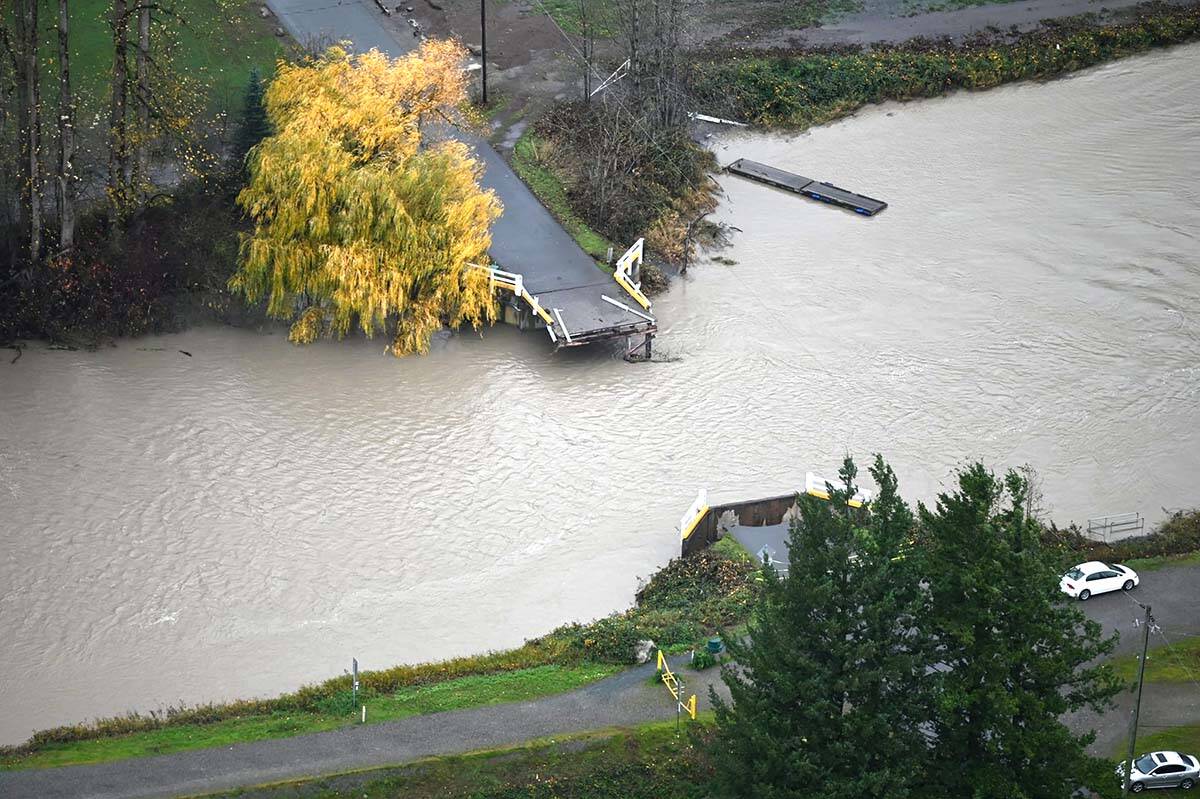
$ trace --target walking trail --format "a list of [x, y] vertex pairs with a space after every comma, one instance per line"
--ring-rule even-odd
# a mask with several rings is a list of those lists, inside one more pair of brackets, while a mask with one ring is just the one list
[[[112, 799], [119, 797], [156, 797], [203, 793], [407, 762], [425, 757], [509, 746], [535, 739], [675, 718], [675, 706], [662, 684], [652, 684], [653, 662], [571, 692], [530, 701], [407, 718], [399, 721], [348, 727], [335, 731], [91, 766], [0, 772], [0, 797], [20, 797]], [[1152, 646], [1200, 634], [1200, 593], [1194, 590], [1200, 567], [1180, 567], [1149, 573], [1133, 596], [1152, 605], [1161, 631], [1152, 638]], [[1147, 685], [1140, 719], [1145, 731], [1200, 721], [1200, 683]], [[1142, 610], [1125, 595], [1113, 594], [1095, 597], [1083, 606], [1088, 616], [1121, 635], [1117, 655], [1138, 651], [1141, 642], [1132, 622]], [[1076, 731], [1098, 730], [1094, 753], [1109, 756], [1126, 738], [1133, 695], [1123, 694], [1114, 709], [1105, 714], [1079, 713], [1066, 720]], [[697, 693], [700, 711], [709, 709], [708, 686], [714, 683], [719, 695], [728, 696], [715, 669], [698, 674], [686, 668], [686, 657], [672, 658], [672, 666], [687, 684], [686, 693]]]

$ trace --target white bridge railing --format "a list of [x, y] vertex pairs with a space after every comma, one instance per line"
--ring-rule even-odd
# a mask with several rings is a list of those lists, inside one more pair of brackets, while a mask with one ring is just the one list
[[[533, 296], [525, 289], [522, 275], [498, 269], [494, 267], [475, 264], [468, 264], [474, 268], [486, 271], [489, 275], [490, 284], [493, 290], [497, 287], [511, 291], [530, 306], [531, 310], [546, 323], [548, 332], [553, 340], [557, 340], [554, 331], [555, 319], [546, 308], [541, 305], [537, 297]], [[561, 329], [566, 332], [565, 325]], [[570, 337], [566, 334], [569, 342]]]

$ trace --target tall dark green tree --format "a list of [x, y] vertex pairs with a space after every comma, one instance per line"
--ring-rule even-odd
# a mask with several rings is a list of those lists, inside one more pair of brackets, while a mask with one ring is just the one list
[[1041, 549], [1038, 523], [1026, 514], [1028, 484], [1017, 472], [1009, 472], [1002, 481], [977, 463], [959, 472], [956, 491], [939, 495], [934, 511], [920, 506], [921, 551], [931, 602], [922, 624], [937, 641], [935, 691], [931, 717], [934, 743], [928, 775], [928, 796], [987, 799], [1047, 799], [1071, 796], [1087, 769], [1084, 749], [1093, 736], [1073, 734], [1060, 720], [1064, 713], [1089, 706], [1100, 709], [1120, 688], [1107, 666], [1088, 665], [1093, 659], [1111, 652], [1116, 638], [1104, 640], [1099, 625], [1088, 620], [1059, 594], [1055, 558]]
[[239, 163], [243, 162], [249, 151], [271, 133], [271, 128], [264, 104], [264, 82], [256, 66], [250, 73], [244, 95], [242, 116], [234, 138], [234, 155]]
[[831, 487], [829, 502], [804, 494], [798, 498], [800, 514], [790, 531], [787, 579], [779, 579], [771, 568], [764, 568], [764, 595], [750, 622], [747, 641], [730, 640], [729, 649], [736, 666], [726, 666], [721, 676], [731, 691], [731, 705], [713, 695], [718, 727], [711, 753], [716, 767], [715, 789], [724, 796], [770, 799], [817, 796], [849, 799], [906, 797], [925, 760], [928, 745], [921, 729], [925, 704], [921, 695], [929, 656], [914, 622], [925, 597], [913, 559], [903, 556], [912, 533], [913, 515], [897, 494], [894, 473], [878, 456], [871, 472], [881, 491], [868, 510], [848, 504], [855, 493], [856, 467], [848, 458], [840, 472], [841, 486]]

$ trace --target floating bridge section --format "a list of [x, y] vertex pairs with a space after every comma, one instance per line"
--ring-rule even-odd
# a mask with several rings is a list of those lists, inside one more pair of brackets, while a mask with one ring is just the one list
[[849, 191], [828, 183], [821, 182], [747, 159], [739, 159], [725, 167], [728, 172], [827, 203], [847, 208], [864, 216], [872, 216], [888, 207], [886, 202]]

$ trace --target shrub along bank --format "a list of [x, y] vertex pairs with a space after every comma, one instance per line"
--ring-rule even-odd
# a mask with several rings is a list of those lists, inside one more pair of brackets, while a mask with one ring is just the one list
[[1051, 526], [1044, 532], [1044, 540], [1066, 555], [1066, 559], [1075, 562], [1090, 560], [1125, 562], [1141, 560], [1153, 562], [1152, 566], [1167, 565], [1171, 560], [1190, 561], [1200, 549], [1200, 509], [1177, 511], [1156, 527], [1150, 534], [1109, 542], [1096, 541], [1087, 537], [1076, 527], [1061, 529]]
[[1019, 36], [985, 35], [957, 46], [949, 41], [914, 40], [898, 46], [872, 49], [842, 48], [832, 52], [781, 50], [749, 54], [738, 52], [706, 57], [693, 63], [690, 84], [700, 104], [754, 124], [801, 128], [842, 117], [869, 103], [937, 96], [959, 89], [986, 89], [1013, 81], [1047, 78], [1160, 47], [1200, 40], [1200, 2], [1181, 7], [1152, 3], [1136, 7], [1125, 22], [1098, 25], [1095, 14], [1047, 21], [1041, 29]]
[[[408, 665], [360, 673], [361, 698], [368, 709], [368, 721], [381, 721], [420, 713], [532, 698], [578, 687], [633, 663], [638, 642], [648, 638], [667, 650], [691, 647], [720, 628], [735, 626], [745, 618], [757, 592], [758, 574], [745, 553], [725, 545], [676, 560], [655, 574], [640, 593], [636, 607], [590, 623], [565, 625], [516, 649], [419, 665]], [[273, 698], [169, 709], [163, 712], [138, 713], [41, 731], [21, 746], [0, 748], [0, 768], [16, 768], [109, 760], [311, 732], [353, 723], [359, 710], [350, 699], [351, 675], [344, 675]]]

